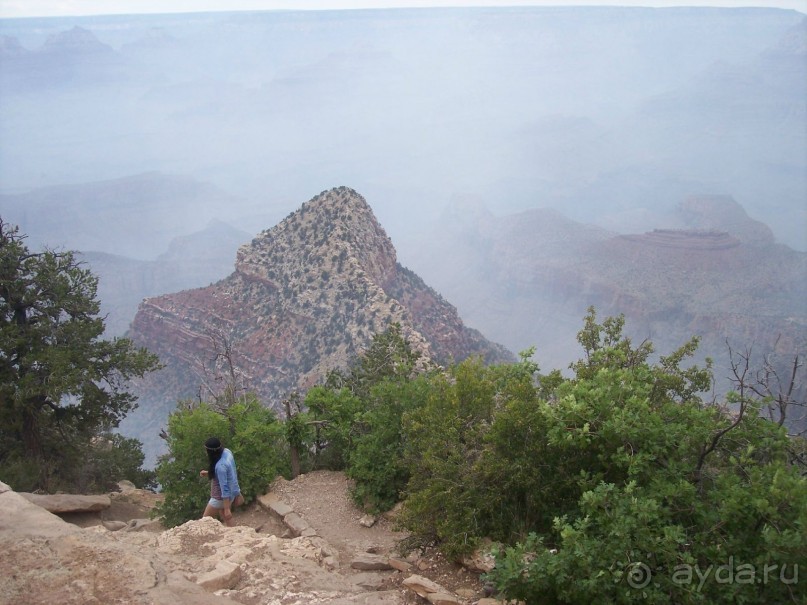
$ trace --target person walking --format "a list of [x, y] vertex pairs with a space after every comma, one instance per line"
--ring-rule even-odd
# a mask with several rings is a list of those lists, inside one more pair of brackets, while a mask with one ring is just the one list
[[209, 478], [210, 484], [210, 498], [202, 516], [219, 517], [226, 526], [233, 526], [232, 509], [244, 503], [238, 482], [236, 465], [234, 457], [231, 451], [223, 446], [220, 440], [216, 437], [211, 437], [204, 443], [208, 458], [208, 469], [200, 470], [200, 476]]

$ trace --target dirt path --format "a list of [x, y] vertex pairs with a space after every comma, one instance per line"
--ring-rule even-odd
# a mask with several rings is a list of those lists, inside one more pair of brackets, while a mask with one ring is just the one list
[[317, 471], [297, 477], [294, 481], [276, 480], [271, 489], [280, 499], [289, 505], [340, 553], [340, 565], [348, 564], [355, 556], [372, 551], [379, 554], [394, 555], [396, 543], [407, 534], [395, 531], [391, 521], [382, 516], [376, 518], [375, 523], [370, 527], [362, 526], [361, 521], [365, 514], [355, 506], [350, 498], [349, 492], [351, 483], [342, 472]]

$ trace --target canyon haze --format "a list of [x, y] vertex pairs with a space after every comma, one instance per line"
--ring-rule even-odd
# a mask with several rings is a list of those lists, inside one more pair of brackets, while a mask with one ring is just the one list
[[[718, 382], [729, 375], [727, 346], [784, 361], [805, 349], [807, 334], [807, 22], [801, 12], [771, 9], [644, 9], [572, 8], [455, 9], [228, 13], [0, 20], [0, 214], [28, 235], [28, 245], [76, 249], [100, 277], [99, 291], [109, 335], [127, 334], [141, 302], [195, 297], [236, 274], [244, 249], [323, 192], [345, 186], [362, 198], [387, 236], [384, 254], [460, 323], [514, 354], [534, 345], [541, 369], [564, 368], [581, 354], [574, 338], [589, 304], [603, 316], [624, 313], [630, 336], [652, 340], [664, 355], [695, 334], [703, 339], [699, 359], [714, 357]], [[300, 264], [310, 250], [300, 242]]]

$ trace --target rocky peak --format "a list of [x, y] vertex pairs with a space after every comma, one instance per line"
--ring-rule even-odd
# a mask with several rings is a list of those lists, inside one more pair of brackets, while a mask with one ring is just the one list
[[363, 197], [350, 188], [340, 187], [320, 194], [304, 204], [274, 228], [264, 231], [249, 244], [242, 246], [237, 255], [236, 270], [244, 275], [268, 280], [273, 283], [316, 282], [324, 275], [339, 274], [356, 279], [368, 279], [378, 283], [385, 283], [394, 271], [396, 263], [396, 253], [391, 241], [377, 221], [371, 209]]
[[695, 230], [724, 231], [745, 243], [755, 245], [769, 245], [775, 242], [774, 234], [767, 225], [750, 217], [742, 206], [729, 196], [719, 195], [699, 195], [690, 197], [680, 204], [679, 211], [685, 224]]
[[28, 51], [24, 48], [16, 37], [6, 35], [2, 35], [0, 38], [0, 57], [6, 58], [19, 57], [25, 55]]
[[86, 29], [75, 25], [72, 29], [54, 34], [50, 35], [46, 40], [41, 49], [42, 52], [51, 53], [87, 54], [96, 53], [114, 53], [113, 49], [107, 45], [102, 43], [98, 39], [93, 33]]
[[343, 186], [323, 193], [303, 204], [301, 208], [239, 249], [233, 274], [208, 287], [146, 299], [138, 309], [128, 336], [161, 357], [166, 369], [153, 375], [136, 389], [141, 407], [127, 419], [124, 432], [141, 439], [150, 458], [161, 444], [155, 437], [180, 398], [198, 397], [201, 384], [225, 373], [222, 368], [205, 367], [205, 360], [219, 358], [221, 344], [229, 342], [237, 376], [242, 377], [241, 389], [256, 393], [268, 406], [278, 409], [283, 398], [293, 391], [303, 392], [326, 376], [331, 369], [343, 369], [370, 344], [373, 337], [395, 323], [423, 359], [442, 363], [478, 354], [490, 362], [515, 359], [511, 353], [464, 325], [456, 309], [412, 272], [397, 264], [395, 248], [362, 196]]

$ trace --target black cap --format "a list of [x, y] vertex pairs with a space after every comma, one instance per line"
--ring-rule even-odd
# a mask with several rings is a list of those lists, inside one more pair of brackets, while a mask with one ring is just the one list
[[222, 445], [220, 441], [217, 437], [210, 437], [205, 443], [205, 448], [208, 450], [215, 451], [221, 449]]

